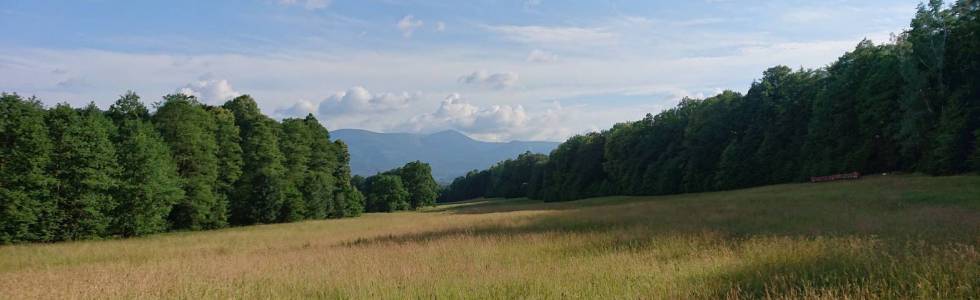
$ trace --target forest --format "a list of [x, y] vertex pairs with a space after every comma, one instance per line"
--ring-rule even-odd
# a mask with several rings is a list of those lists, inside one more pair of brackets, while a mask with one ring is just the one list
[[[104, 112], [93, 104], [75, 109], [64, 103], [46, 109], [39, 99], [4, 93], [0, 101], [0, 164], [0, 243], [61, 241], [113, 237], [129, 237], [167, 231], [201, 230], [235, 226], [357, 216], [365, 210], [364, 197], [351, 182], [348, 149], [342, 141], [331, 142], [329, 133], [314, 116], [285, 119], [279, 122], [262, 114], [252, 97], [240, 96], [220, 106], [203, 105], [194, 97], [181, 94], [167, 95], [150, 111], [135, 93], [129, 92], [121, 97]], [[434, 192], [416, 193], [415, 186], [429, 184], [420, 178], [431, 179], [431, 171], [426, 164], [402, 168], [408, 190], [414, 193], [406, 200], [412, 208], [434, 203]]]
[[908, 29], [884, 45], [865, 40], [827, 67], [816, 69], [795, 69], [784, 66], [771, 67], [743, 94], [729, 90], [705, 99], [683, 99], [676, 107], [637, 121], [618, 124], [607, 130], [574, 136], [546, 156], [527, 153], [482, 171], [474, 171], [455, 179], [440, 197], [440, 201], [456, 201], [481, 197], [526, 197], [548, 201], [562, 201], [609, 195], [655, 195], [725, 190], [772, 184], [803, 181], [810, 177], [857, 171], [862, 173], [919, 172], [938, 176], [980, 171], [980, 1], [960, 1], [946, 8], [939, 0], [920, 5]]

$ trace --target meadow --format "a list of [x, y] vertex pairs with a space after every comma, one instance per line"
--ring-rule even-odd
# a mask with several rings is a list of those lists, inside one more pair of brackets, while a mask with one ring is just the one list
[[725, 298], [894, 299], [980, 299], [980, 176], [936, 177], [905, 175], [866, 177], [860, 180], [812, 184], [785, 184], [734, 191], [651, 197], [609, 197], [557, 203], [526, 200], [483, 199], [439, 206], [416, 212], [369, 214], [357, 218], [242, 227], [205, 232], [167, 233], [132, 239], [0, 246], [0, 298], [408, 298], [591, 298], [710, 299]]

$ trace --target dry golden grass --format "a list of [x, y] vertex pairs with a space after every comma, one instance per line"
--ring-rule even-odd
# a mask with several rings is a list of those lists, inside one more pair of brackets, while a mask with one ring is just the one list
[[563, 203], [543, 203], [525, 200], [474, 201], [415, 212], [367, 215], [359, 218], [237, 228], [207, 232], [165, 234], [136, 239], [0, 247], [0, 298], [586, 298], [801, 298], [824, 299], [855, 298], [916, 298], [939, 299], [980, 298], [980, 176], [940, 177], [894, 176], [835, 183], [783, 185], [729, 192], [656, 197], [610, 197]]

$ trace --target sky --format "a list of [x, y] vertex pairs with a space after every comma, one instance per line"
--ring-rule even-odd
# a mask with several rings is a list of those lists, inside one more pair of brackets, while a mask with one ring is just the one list
[[242, 94], [252, 95], [264, 112], [275, 118], [302, 117], [312, 113], [331, 130], [353, 128], [384, 132], [431, 132], [454, 129], [484, 141], [536, 140], [561, 141], [573, 135], [600, 130], [675, 106], [684, 97], [704, 98], [728, 89], [743, 92], [770, 66], [817, 68], [825, 66], [866, 38], [880, 44], [906, 29], [919, 1], [843, 0], [809, 1], [693, 0], [686, 1], [484, 0], [459, 1], [361, 0], [226, 0], [116, 1], [105, 0], [35, 1], [0, 0], [0, 91], [37, 96], [48, 106], [63, 102], [78, 106], [93, 102], [105, 109], [129, 89], [137, 93], [148, 103], [158, 102], [163, 95], [174, 93], [194, 94], [203, 102], [217, 105]]

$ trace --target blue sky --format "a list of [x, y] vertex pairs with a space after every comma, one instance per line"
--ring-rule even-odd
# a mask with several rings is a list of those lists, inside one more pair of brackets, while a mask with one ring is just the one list
[[866, 37], [880, 43], [907, 27], [918, 1], [750, 1], [728, 0], [658, 1], [569, 1], [539, 0], [483, 1], [331, 0], [153, 1], [24, 1], [0, 0], [0, 87], [2, 91], [38, 96], [48, 105], [63, 102], [79, 105], [92, 101], [105, 108], [127, 90], [134, 90], [148, 102], [158, 101], [162, 95], [177, 92], [193, 94], [214, 105], [241, 94], [252, 94], [266, 113], [281, 119], [314, 113], [330, 129], [357, 128], [386, 132], [428, 132], [454, 128], [481, 140], [562, 140], [573, 134], [602, 129], [674, 106], [683, 97], [706, 97], [726, 89], [742, 91], [767, 68], [776, 65], [815, 68], [828, 64]]

